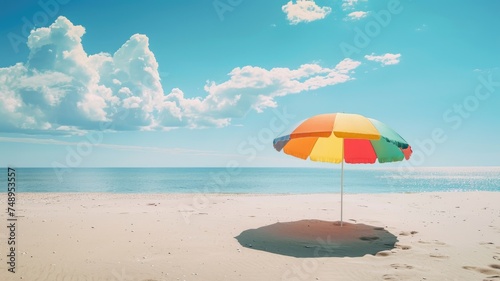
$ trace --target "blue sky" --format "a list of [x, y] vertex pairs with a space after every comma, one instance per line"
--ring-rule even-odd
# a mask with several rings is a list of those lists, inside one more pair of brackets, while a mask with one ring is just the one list
[[222, 0], [210, 1], [108, 1], [44, 0], [2, 3], [0, 9], [0, 164], [26, 167], [155, 166], [330, 166], [296, 159], [273, 150], [272, 139], [311, 115], [333, 112], [357, 113], [380, 120], [399, 132], [413, 147], [414, 156], [407, 166], [500, 166], [499, 126], [500, 112], [500, 40], [497, 29], [500, 25], [499, 1], [374, 1], [370, 0], [306, 1]]

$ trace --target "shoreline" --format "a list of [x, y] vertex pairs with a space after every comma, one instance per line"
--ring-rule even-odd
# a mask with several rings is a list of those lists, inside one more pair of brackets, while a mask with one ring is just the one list
[[[333, 280], [400, 280], [457, 280], [486, 280], [500, 274], [500, 192], [488, 191], [469, 192], [449, 192], [344, 194], [344, 222], [352, 226], [348, 236], [342, 236], [349, 228], [332, 228], [340, 218], [340, 197], [338, 193], [313, 194], [266, 194], [172, 193], [151, 194], [111, 193], [18, 193], [17, 271], [14, 275], [5, 269], [7, 242], [6, 232], [0, 232], [0, 280], [70, 280], [203, 280]], [[290, 255], [270, 252], [269, 244], [279, 251], [293, 249]], [[314, 249], [323, 248], [335, 253], [327, 257], [324, 251], [315, 256]], [[3, 212], [0, 218], [6, 223], [7, 215]], [[367, 247], [378, 252], [366, 252]]]
[[[216, 192], [160, 192], [162, 193], [154, 192], [90, 192], [86, 191], [82, 192], [77, 191], [73, 192], [62, 192], [56, 191], [52, 192], [40, 191], [42, 192], [24, 191], [19, 191], [15, 194], [34, 195], [41, 195], [39, 194], [47, 195], [51, 194], [68, 195], [94, 195], [98, 194], [109, 195], [121, 195], [119, 194], [128, 195], [158, 195], [162, 196], [171, 195], [184, 195], [186, 196], [199, 194], [228, 196], [230, 195], [243, 196], [248, 195], [263, 196], [300, 195], [340, 195], [340, 192], [333, 192], [291, 193], [238, 193]], [[387, 192], [371, 193], [367, 192], [359, 193], [351, 193], [344, 191], [344, 195], [380, 195], [387, 194], [385, 195], [406, 194], [437, 194], [444, 193], [442, 194], [455, 193], [500, 193], [500, 191], [482, 190], [455, 190], [439, 191], [426, 191], [414, 192], [410, 191], [400, 192]]]

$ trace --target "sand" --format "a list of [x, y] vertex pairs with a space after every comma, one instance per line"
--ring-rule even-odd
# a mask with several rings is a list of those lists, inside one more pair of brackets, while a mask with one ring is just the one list
[[[16, 256], [16, 273], [7, 272], [7, 257], [8, 251], [6, 226], [0, 233], [0, 280], [113, 280], [117, 281], [174, 280], [500, 280], [500, 192], [458, 192], [454, 193], [390, 194], [349, 194], [344, 197], [344, 227], [338, 226], [340, 201], [339, 194], [283, 195], [182, 194], [139, 195], [129, 194], [97, 194], [17, 193]], [[3, 211], [0, 218], [7, 227], [7, 214]], [[6, 206], [6, 196], [2, 196], [0, 204]]]

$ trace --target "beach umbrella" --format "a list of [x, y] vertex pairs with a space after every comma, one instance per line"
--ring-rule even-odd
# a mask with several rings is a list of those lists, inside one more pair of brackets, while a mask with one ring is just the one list
[[291, 133], [274, 139], [273, 145], [275, 149], [298, 158], [322, 162], [341, 163], [341, 226], [343, 222], [343, 177], [344, 163], [355, 164], [374, 164], [377, 160], [381, 163], [401, 161], [410, 158], [412, 151], [410, 145], [397, 133], [382, 122], [358, 114], [336, 113], [317, 115], [307, 119], [299, 124]]

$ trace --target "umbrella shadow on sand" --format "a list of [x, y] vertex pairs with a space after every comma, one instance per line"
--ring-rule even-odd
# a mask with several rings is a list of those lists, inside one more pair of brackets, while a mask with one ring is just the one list
[[382, 251], [394, 249], [398, 238], [383, 228], [364, 224], [353, 224], [344, 222], [342, 228], [339, 222], [333, 222], [317, 220], [302, 220], [300, 221], [278, 223], [254, 229], [246, 230], [236, 237], [239, 243], [244, 247], [292, 257], [303, 258], [334, 257], [361, 257], [365, 255], [374, 255]]

